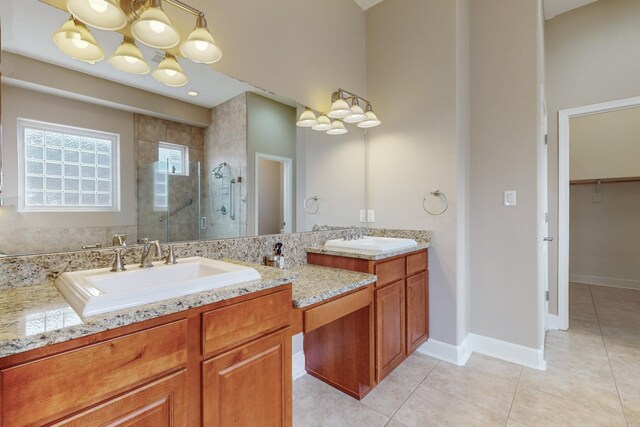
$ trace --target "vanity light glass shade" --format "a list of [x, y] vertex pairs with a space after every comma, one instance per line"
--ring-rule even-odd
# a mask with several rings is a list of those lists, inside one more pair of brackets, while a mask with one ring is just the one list
[[339, 135], [347, 133], [348, 131], [345, 126], [343, 122], [338, 120], [334, 120], [332, 124], [332, 129], [327, 131], [327, 134], [332, 135]]
[[363, 121], [357, 124], [358, 127], [363, 128], [370, 128], [375, 127], [381, 124], [381, 122], [377, 117], [374, 112], [368, 109], [369, 110], [365, 113], [366, 115], [366, 120]]
[[93, 64], [102, 60], [105, 56], [103, 50], [99, 47], [91, 34], [84, 24], [71, 18], [62, 26], [60, 30], [53, 35], [53, 41], [61, 51], [72, 58]]
[[220, 60], [222, 56], [222, 52], [215, 42], [207, 27], [206, 21], [203, 15], [200, 15], [197, 20], [196, 27], [191, 33], [185, 42], [181, 45], [180, 50], [183, 55], [195, 62], [209, 64], [214, 63]]
[[165, 58], [152, 73], [153, 77], [158, 81], [172, 87], [179, 87], [187, 84], [188, 80], [181, 67], [173, 55], [166, 53]]
[[312, 127], [318, 124], [318, 120], [317, 120], [314, 112], [308, 109], [306, 109], [301, 115], [299, 119], [296, 124], [297, 126], [302, 127]]
[[110, 58], [108, 62], [118, 70], [121, 71], [134, 74], [146, 74], [150, 71], [150, 67], [144, 58], [141, 52], [135, 44], [132, 38], [125, 37], [124, 41]]
[[351, 115], [344, 118], [344, 122], [352, 124], [359, 123], [365, 121], [367, 118], [363, 109], [358, 104], [354, 104], [351, 108], [352, 115], [351, 113]]
[[139, 19], [134, 22], [131, 26], [131, 30], [134, 37], [139, 41], [151, 47], [161, 49], [169, 49], [178, 45], [180, 41], [180, 36], [178, 32], [172, 25], [170, 20], [161, 7], [160, 0], [152, 0], [151, 6], [143, 12]]
[[318, 124], [314, 125], [311, 129], [318, 131], [327, 131], [333, 129], [333, 124], [332, 126], [331, 121], [327, 116], [323, 114], [323, 115], [319, 116], [317, 120]]
[[127, 22], [126, 16], [119, 6], [117, 0], [67, 0], [67, 9], [74, 17], [86, 24], [99, 29], [108, 30], [118, 30], [124, 27]]
[[345, 100], [340, 98], [335, 101], [332, 105], [331, 110], [327, 115], [331, 118], [338, 119], [344, 118], [353, 114], [349, 106]]

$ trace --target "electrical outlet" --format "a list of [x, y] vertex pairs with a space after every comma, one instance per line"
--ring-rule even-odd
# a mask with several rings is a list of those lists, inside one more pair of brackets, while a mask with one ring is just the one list
[[367, 222], [370, 223], [376, 222], [375, 221], [374, 210], [368, 210], [367, 213]]
[[362, 223], [366, 222], [367, 218], [367, 215], [366, 210], [361, 209], [359, 212], [359, 221]]

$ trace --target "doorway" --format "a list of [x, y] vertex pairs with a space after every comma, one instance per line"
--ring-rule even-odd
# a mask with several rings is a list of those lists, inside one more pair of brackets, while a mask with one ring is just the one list
[[292, 159], [288, 158], [261, 153], [256, 153], [255, 169], [255, 229], [258, 235], [292, 233]]
[[616, 111], [640, 106], [640, 97], [634, 97], [620, 100], [578, 107], [559, 111], [558, 119], [559, 135], [559, 186], [558, 193], [559, 197], [558, 212], [559, 216], [558, 224], [558, 317], [556, 325], [558, 329], [567, 330], [569, 326], [569, 292], [570, 272], [569, 268], [570, 250], [570, 182], [571, 178], [570, 169], [570, 122], [572, 118]]

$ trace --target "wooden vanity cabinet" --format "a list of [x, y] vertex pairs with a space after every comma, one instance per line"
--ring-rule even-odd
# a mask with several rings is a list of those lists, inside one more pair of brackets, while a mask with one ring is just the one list
[[140, 426], [216, 426], [220, 425], [251, 426], [258, 425], [291, 426], [291, 284], [236, 298], [22, 353], [0, 359], [0, 426], [46, 425], [63, 426], [92, 426], [115, 425]]
[[429, 298], [428, 249], [424, 249], [381, 260], [372, 260], [314, 253], [307, 253], [307, 263], [312, 264], [376, 274], [378, 278], [375, 288], [376, 381], [379, 382], [429, 338]]

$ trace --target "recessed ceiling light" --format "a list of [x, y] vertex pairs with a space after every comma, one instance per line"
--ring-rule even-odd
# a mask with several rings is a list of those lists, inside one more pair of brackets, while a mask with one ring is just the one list
[[188, 92], [188, 96], [189, 95], [194, 97], [199, 95], [199, 92], [192, 90]]

